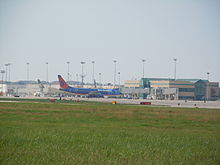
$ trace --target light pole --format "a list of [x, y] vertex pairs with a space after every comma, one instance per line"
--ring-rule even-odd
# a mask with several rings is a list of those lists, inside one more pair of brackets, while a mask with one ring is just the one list
[[76, 74], [76, 80], [78, 83], [78, 74]]
[[27, 63], [27, 81], [29, 81], [29, 64], [31, 63], [27, 62], [26, 65]]
[[81, 77], [82, 79], [82, 85], [84, 84], [84, 80], [85, 74], [84, 76], [84, 71], [83, 64], [84, 66], [85, 62], [80, 62], [82, 66], [82, 73]]
[[9, 63], [5, 64], [5, 80], [6, 84], [7, 82], [8, 76], [7, 78], [8, 74], [8, 69]]
[[10, 65], [12, 65], [12, 63], [8, 63], [8, 80], [10, 83], [10, 75], [11, 77], [10, 72]]
[[2, 75], [2, 92], [1, 90], [3, 96], [3, 83], [5, 70], [2, 70], [0, 71]]
[[144, 59], [142, 59], [143, 67], [143, 74], [142, 78], [144, 78], [145, 77], [144, 72], [144, 67], [146, 60]]
[[118, 72], [118, 78], [119, 88], [120, 86], [120, 72]]
[[100, 89], [101, 87], [101, 73], [99, 73], [99, 79]]
[[177, 58], [172, 59], [174, 60], [174, 80], [176, 80], [176, 66]]
[[67, 62], [68, 67], [67, 70], [67, 81], [69, 84], [69, 66], [70, 62], [68, 60]]
[[44, 63], [46, 64], [46, 83], [48, 83], [48, 62]]
[[94, 69], [95, 61], [92, 61], [93, 67], [92, 80], [92, 81], [94, 84], [95, 87], [95, 82], [94, 73]]
[[207, 79], [209, 82], [209, 74], [211, 73], [207, 72]]
[[113, 63], [114, 61], [114, 82], [113, 86], [115, 89], [116, 77], [116, 62], [118, 61], [114, 60]]
[[207, 84], [207, 98], [206, 98], [208, 102], [209, 98], [209, 74], [211, 73], [207, 72], [207, 81], [208, 79]]

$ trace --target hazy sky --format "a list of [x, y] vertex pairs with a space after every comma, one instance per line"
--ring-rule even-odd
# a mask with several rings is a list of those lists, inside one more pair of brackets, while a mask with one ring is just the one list
[[0, 70], [5, 69], [4, 63], [12, 63], [11, 68], [11, 81], [23, 80], [27, 80], [27, 67], [26, 63], [29, 62], [30, 74], [29, 76], [31, 80], [46, 80], [46, 66], [45, 62], [49, 62], [49, 81], [57, 80], [57, 75], [60, 74], [65, 78], [67, 77], [67, 61], [70, 61], [70, 68], [71, 80], [76, 80], [76, 74], [81, 74], [81, 66], [80, 61], [86, 61], [84, 69], [86, 75], [85, 82], [92, 82], [92, 65], [91, 61], [95, 60], [95, 76], [98, 82], [98, 73], [102, 72], [102, 82], [113, 82], [114, 66], [113, 60], [117, 60], [117, 72], [121, 72], [121, 81], [128, 79], [139, 79], [142, 75], [142, 64], [141, 59], [146, 59], [145, 68], [145, 77], [150, 77], [173, 78], [174, 74], [174, 63], [173, 58], [177, 58], [177, 78], [207, 78], [207, 72], [210, 72], [210, 80], [220, 82], [220, 0], [0, 0]]

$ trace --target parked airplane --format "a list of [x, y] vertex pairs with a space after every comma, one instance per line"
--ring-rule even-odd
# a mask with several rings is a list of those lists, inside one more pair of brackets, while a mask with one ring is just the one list
[[122, 93], [118, 90], [120, 89], [109, 89], [93, 88], [78, 88], [70, 87], [64, 80], [61, 76], [62, 75], [58, 75], [58, 77], [60, 85], [60, 90], [72, 93], [76, 95], [85, 95], [93, 97], [98, 97], [111, 96], [118, 97], [122, 95]]

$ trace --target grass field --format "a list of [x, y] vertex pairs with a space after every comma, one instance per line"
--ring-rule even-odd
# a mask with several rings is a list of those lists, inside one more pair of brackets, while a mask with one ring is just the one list
[[35, 99], [34, 102], [22, 102], [0, 103], [0, 164], [60, 164], [98, 164], [102, 165], [111, 164], [156, 164], [211, 165], [220, 164], [220, 109], [202, 109], [178, 108], [125, 105], [115, 105], [99, 103], [75, 102], [70, 102], [48, 103], [44, 101], [37, 102]]

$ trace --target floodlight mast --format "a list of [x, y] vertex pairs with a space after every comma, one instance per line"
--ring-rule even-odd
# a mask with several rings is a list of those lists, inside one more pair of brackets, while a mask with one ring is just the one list
[[7, 78], [8, 74], [8, 68], [9, 64], [7, 64], [9, 63], [5, 64], [5, 81], [7, 84], [7, 80], [8, 76]]
[[10, 82], [10, 65], [13, 63], [8, 63], [6, 64], [5, 65], [5, 75], [6, 73], [5, 78], [5, 82], [7, 82], [5, 83]]
[[177, 58], [172, 59], [174, 60], [174, 80], [176, 80], [176, 68]]
[[70, 62], [69, 61], [65, 62], [67, 63], [67, 68], [68, 66], [67, 71], [67, 81], [69, 84], [69, 74], [70, 76], [69, 70], [69, 66]]
[[209, 82], [209, 78], [210, 72], [207, 72], [207, 79]]
[[29, 64], [31, 63], [27, 62], [26, 65], [27, 63], [27, 81], [29, 81]]
[[10, 65], [11, 67], [12, 63], [8, 63], [8, 73], [9, 71], [8, 78], [9, 83], [10, 82], [11, 76], [10, 69]]
[[6, 73], [6, 71], [4, 70], [2, 70], [0, 71], [2, 75], [2, 92], [1, 90], [2, 94], [3, 96], [3, 85], [4, 77], [4, 73]]
[[116, 78], [116, 62], [118, 61], [114, 60], [113, 59], [114, 65], [114, 81], [113, 88], [115, 88]]
[[76, 80], [78, 83], [78, 74], [76, 74]]
[[144, 78], [145, 77], [144, 72], [144, 68], [146, 60], [147, 59], [142, 59], [143, 67], [143, 73], [142, 78]]
[[102, 85], [101, 84], [101, 75], [103, 74], [99, 73], [99, 79], [100, 89]]
[[120, 88], [120, 74], [122, 73], [118, 72], [118, 85]]
[[207, 72], [207, 81], [208, 79], [207, 84], [207, 95], [206, 99], [208, 102], [209, 98], [209, 78], [210, 72]]
[[92, 77], [92, 81], [94, 84], [95, 87], [95, 81], [94, 72], [95, 68], [94, 70], [95, 66], [93, 65], [95, 65], [95, 61], [92, 61], [93, 69]]
[[83, 65], [86, 63], [82, 61], [83, 62], [80, 62], [82, 66], [82, 76], [81, 74], [82, 82], [81, 82], [83, 86], [84, 84], [84, 79], [85, 75], [84, 74], [84, 70]]
[[50, 63], [46, 62], [45, 65], [46, 63], [46, 83], [48, 83], [48, 64]]

